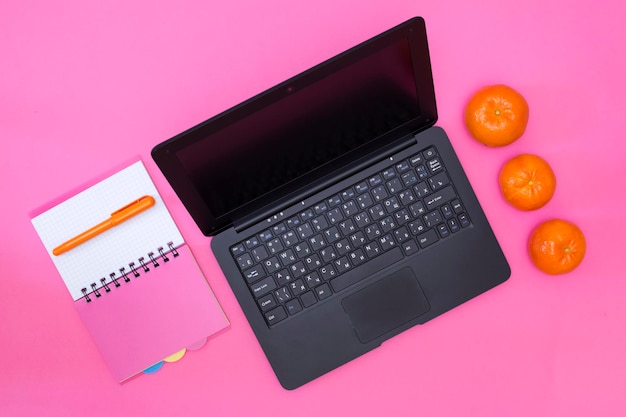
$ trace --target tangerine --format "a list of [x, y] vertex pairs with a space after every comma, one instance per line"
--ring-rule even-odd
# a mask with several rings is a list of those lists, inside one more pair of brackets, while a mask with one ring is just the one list
[[528, 246], [529, 254], [534, 265], [543, 272], [554, 275], [566, 273], [571, 271], [577, 267], [583, 260], [586, 250], [586, 241], [583, 232], [574, 224], [564, 220], [556, 219], [543, 222], [534, 229], [530, 236]]
[[537, 155], [529, 154], [521, 154], [511, 159], [504, 164], [500, 172], [499, 181], [501, 191], [504, 198], [515, 208], [526, 211], [535, 210], [547, 204], [554, 195], [556, 187], [556, 177], [550, 165], [543, 159]]
[[478, 141], [488, 146], [495, 147], [508, 145], [521, 137], [526, 129], [529, 116], [529, 107], [523, 96], [511, 87], [500, 84], [483, 87], [470, 98], [465, 110], [465, 123], [471, 135]]

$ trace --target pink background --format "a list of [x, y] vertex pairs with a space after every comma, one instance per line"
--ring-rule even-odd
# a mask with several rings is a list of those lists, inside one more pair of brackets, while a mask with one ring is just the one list
[[[626, 411], [626, 316], [624, 258], [624, 176], [626, 7], [623, 1], [504, 1], [338, 0], [198, 1], [194, 0], [134, 1], [19, 0], [2, 2], [0, 9], [0, 177], [2, 249], [0, 253], [0, 416], [255, 415], [369, 415], [496, 416], [622, 416]], [[438, 124], [448, 132], [512, 266], [512, 278], [502, 286], [424, 325], [406, 332], [367, 355], [295, 391], [284, 391], [278, 384], [211, 253], [208, 239], [202, 236], [150, 158], [150, 148], [169, 137], [329, 57], [416, 14], [426, 17], [440, 118]], [[115, 383], [81, 323], [65, 288], [28, 219], [27, 212], [134, 155], [141, 155], [229, 318], [232, 328], [176, 363], [123, 385]], [[500, 82], [512, 85], [527, 98], [532, 112], [525, 137], [501, 150], [482, 147], [470, 138], [462, 123], [463, 106], [472, 92], [483, 85]], [[588, 254], [581, 267], [567, 276], [551, 277], [536, 271], [524, 249], [531, 229], [542, 220], [558, 216], [578, 223], [588, 238]], [[497, 172], [506, 159], [522, 152], [538, 153], [552, 165], [559, 182], [553, 201], [537, 212], [518, 212], [503, 201], [497, 187]]]

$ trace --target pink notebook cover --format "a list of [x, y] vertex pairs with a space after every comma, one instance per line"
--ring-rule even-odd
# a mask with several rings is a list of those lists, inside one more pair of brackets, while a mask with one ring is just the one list
[[[229, 323], [192, 254], [179, 232], [141, 161], [137, 161], [80, 188], [31, 214], [31, 220], [50, 256], [68, 289], [78, 313], [115, 378], [121, 382], [162, 361], [186, 348], [196, 346], [208, 337], [228, 327]], [[108, 230], [67, 252], [57, 256], [51, 252], [55, 247], [104, 220], [114, 211], [144, 195], [151, 195], [155, 200], [155, 205], [121, 224]]]

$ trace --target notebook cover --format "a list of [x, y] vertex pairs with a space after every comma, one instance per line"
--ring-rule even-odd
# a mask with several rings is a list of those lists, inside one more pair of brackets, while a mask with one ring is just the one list
[[[209, 336], [227, 327], [229, 323], [197, 263], [170, 215], [143, 164], [140, 160], [97, 178], [31, 213], [32, 222], [67, 287], [80, 316], [116, 379], [120, 382], [173, 356], [178, 357], [184, 349], [200, 345]], [[115, 210], [143, 195], [151, 195], [155, 200], [154, 206], [61, 255], [55, 256], [52, 252], [53, 247], [109, 216]]]

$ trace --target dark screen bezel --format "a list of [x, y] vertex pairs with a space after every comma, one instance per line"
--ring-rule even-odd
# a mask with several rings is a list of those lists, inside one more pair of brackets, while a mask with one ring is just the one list
[[387, 45], [404, 38], [408, 40], [413, 68], [420, 115], [397, 129], [390, 135], [376, 139], [376, 144], [382, 146], [408, 134], [415, 133], [435, 124], [437, 116], [432, 76], [425, 25], [422, 18], [416, 17], [401, 24], [334, 57], [263, 92], [187, 130], [156, 146], [152, 151], [152, 157], [204, 235], [209, 236], [220, 232], [242, 217], [250, 215], [253, 210], [250, 205], [232, 211], [218, 218], [213, 215], [178, 159], [177, 152], [202, 140], [210, 140], [211, 134], [218, 131], [251, 113], [302, 88], [315, 82], [340, 68], [347, 66], [356, 61]]

